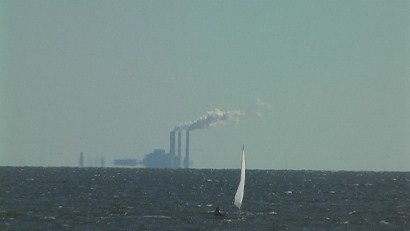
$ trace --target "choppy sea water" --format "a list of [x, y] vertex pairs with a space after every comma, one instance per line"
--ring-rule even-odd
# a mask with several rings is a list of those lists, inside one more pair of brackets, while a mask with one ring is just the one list
[[[246, 184], [241, 217], [232, 203], [239, 179], [240, 170], [154, 169], [80, 168], [0, 167], [0, 230], [410, 230], [410, 172], [351, 172], [247, 170]], [[214, 217], [213, 211], [218, 204], [228, 213], [224, 219]]]

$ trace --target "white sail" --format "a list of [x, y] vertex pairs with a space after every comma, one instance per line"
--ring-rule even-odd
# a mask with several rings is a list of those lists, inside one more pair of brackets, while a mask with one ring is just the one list
[[237, 190], [235, 196], [234, 205], [240, 209], [240, 207], [241, 207], [244, 194], [245, 176], [245, 157], [244, 148], [243, 146], [242, 154], [241, 171], [240, 182]]

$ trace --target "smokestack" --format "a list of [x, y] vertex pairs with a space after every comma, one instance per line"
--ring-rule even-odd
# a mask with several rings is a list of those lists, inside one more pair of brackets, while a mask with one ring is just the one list
[[181, 167], [181, 130], [179, 130], [178, 133], [178, 160], [177, 160], [178, 162], [176, 167], [179, 168]]
[[190, 129], [186, 130], [186, 155], [184, 161], [184, 166], [185, 168], [189, 168], [189, 160], [190, 162], [189, 157], [189, 130]]
[[172, 158], [176, 157], [175, 156], [175, 131], [171, 131], [170, 134], [170, 153]]
[[84, 159], [83, 152], [80, 153], [79, 167], [84, 167]]
[[[186, 155], [182, 164], [183, 164], [184, 168], [189, 168], [190, 163], [189, 150], [189, 131], [197, 129], [205, 129], [225, 124], [229, 121], [235, 121], [238, 123], [240, 117], [245, 115], [245, 113], [238, 110], [228, 110], [224, 111], [220, 109], [216, 108], [215, 109], [208, 111], [203, 115], [198, 118], [198, 119], [181, 123], [173, 128], [173, 132], [178, 131], [178, 157], [175, 157], [174, 167], [181, 166], [181, 131], [184, 130], [186, 131]], [[171, 141], [171, 146], [173, 151], [169, 151], [175, 155], [175, 141]], [[174, 138], [170, 138], [173, 140], [175, 138], [175, 132], [173, 135], [171, 134]], [[175, 163], [177, 161], [180, 163]]]

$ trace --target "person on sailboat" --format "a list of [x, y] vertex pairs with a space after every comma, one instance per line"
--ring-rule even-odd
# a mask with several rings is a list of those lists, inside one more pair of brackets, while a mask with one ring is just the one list
[[224, 217], [225, 215], [225, 211], [221, 208], [218, 206], [217, 206], [215, 210], [215, 217]]

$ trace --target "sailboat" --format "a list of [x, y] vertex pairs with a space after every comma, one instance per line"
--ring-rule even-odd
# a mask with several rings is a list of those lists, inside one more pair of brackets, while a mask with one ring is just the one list
[[244, 194], [245, 176], [245, 158], [244, 147], [243, 145], [242, 154], [241, 169], [241, 173], [239, 185], [235, 195], [234, 204], [239, 210], [239, 216], [241, 212], [241, 207]]

